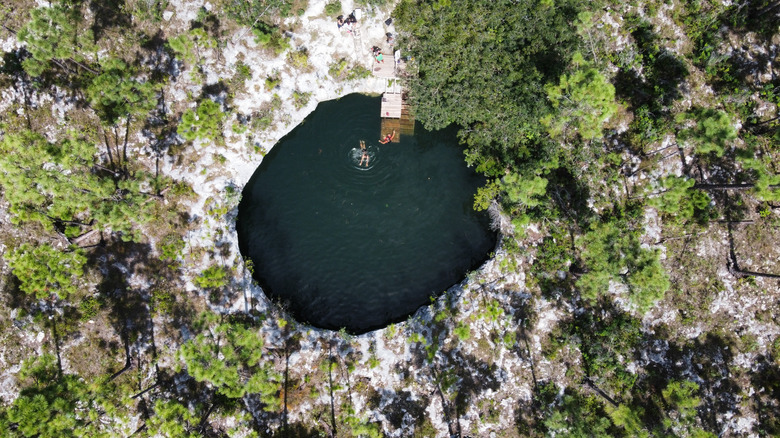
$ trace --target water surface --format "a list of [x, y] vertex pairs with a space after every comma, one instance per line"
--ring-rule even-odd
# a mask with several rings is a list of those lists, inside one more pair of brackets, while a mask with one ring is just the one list
[[[485, 180], [466, 167], [454, 129], [427, 133], [418, 125], [414, 136], [402, 136], [400, 143], [380, 144], [380, 98], [361, 95], [349, 95], [339, 100], [321, 103], [307, 119], [272, 148], [244, 189], [237, 225], [240, 251], [255, 264], [255, 278], [268, 294], [290, 310], [299, 321], [330, 330], [344, 328], [353, 333], [363, 333], [402, 319], [464, 277], [466, 273], [480, 265], [494, 247], [496, 236], [489, 230], [487, 214], [473, 212], [473, 196]], [[361, 166], [360, 140], [366, 141], [370, 164]]]

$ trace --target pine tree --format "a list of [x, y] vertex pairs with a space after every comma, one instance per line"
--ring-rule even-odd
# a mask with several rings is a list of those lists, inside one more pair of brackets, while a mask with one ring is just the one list
[[56, 249], [49, 244], [45, 244], [35, 247], [25, 242], [19, 247], [4, 256], [10, 268], [20, 281], [20, 289], [24, 292], [34, 296], [39, 299], [47, 299], [54, 295], [61, 299], [65, 299], [78, 291], [86, 260], [83, 250], [73, 248], [65, 252]]
[[184, 362], [190, 375], [200, 382], [206, 381], [213, 385], [220, 394], [230, 398], [240, 398], [248, 394], [258, 394], [267, 411], [279, 410], [280, 404], [278, 397], [280, 377], [265, 360], [264, 343], [257, 330], [236, 322], [219, 322], [215, 314], [202, 315], [198, 325], [202, 330], [196, 337], [182, 346], [180, 350], [180, 356]]
[[608, 292], [610, 282], [622, 283], [628, 288], [630, 301], [635, 304], [640, 312], [647, 310], [654, 302], [662, 298], [670, 286], [669, 280], [658, 259], [658, 252], [642, 248], [635, 232], [625, 229], [626, 225], [621, 219], [595, 224], [590, 231], [576, 241], [576, 246], [581, 249], [580, 258], [586, 271], [578, 280], [576, 284], [583, 298], [592, 302]]
[[85, 54], [93, 51], [91, 30], [80, 28], [81, 15], [76, 10], [55, 2], [52, 6], [36, 8], [31, 11], [31, 20], [18, 33], [18, 39], [25, 44], [32, 57], [24, 60], [22, 64], [25, 71], [32, 76], [40, 76], [49, 66], [50, 62], [56, 64], [67, 72], [76, 73], [68, 64], [95, 72], [83, 63], [89, 62]]
[[686, 220], [695, 217], [701, 222], [706, 221], [709, 217], [711, 199], [708, 194], [699, 189], [694, 188], [695, 180], [690, 178], [671, 176], [663, 177], [660, 181], [660, 185], [663, 191], [660, 195], [650, 200], [648, 204], [657, 208], [661, 211], [682, 220]]
[[201, 53], [203, 50], [216, 47], [217, 43], [204, 29], [199, 27], [191, 30], [188, 32], [169, 39], [168, 46], [186, 62], [190, 64], [196, 64], [196, 68], [200, 66], [201, 60]]
[[145, 423], [150, 436], [161, 436], [167, 438], [194, 438], [202, 436], [197, 430], [200, 419], [198, 415], [186, 406], [177, 401], [169, 400], [157, 400], [153, 406], [154, 414]]
[[574, 438], [586, 436], [593, 437], [610, 437], [609, 430], [612, 424], [610, 420], [603, 412], [603, 405], [594, 397], [575, 393], [573, 394], [565, 394], [562, 398], [560, 406], [556, 406], [547, 416], [544, 421], [544, 425], [549, 433], [555, 437]]
[[199, 287], [205, 289], [217, 289], [226, 285], [228, 281], [226, 268], [219, 266], [210, 266], [203, 271], [199, 276], [194, 279], [195, 284]]
[[50, 142], [40, 135], [29, 130], [16, 134], [7, 134], [0, 143], [0, 183], [5, 189], [4, 196], [9, 203], [14, 223], [36, 221], [50, 229], [57, 227], [64, 228], [66, 237], [80, 234], [85, 226], [118, 233], [125, 240], [137, 240], [141, 238], [138, 226], [151, 220], [151, 205], [147, 203], [148, 197], [141, 192], [142, 173], [137, 173], [135, 179], [114, 179], [114, 175], [96, 172], [96, 149], [94, 145], [74, 136], [55, 142]]
[[697, 121], [694, 128], [682, 130], [678, 135], [681, 140], [692, 142], [695, 147], [696, 152], [701, 155], [706, 155], [712, 153], [721, 158], [725, 154], [725, 149], [737, 136], [737, 132], [729, 115], [722, 110], [705, 109], [707, 110], [697, 110], [683, 116], [683, 118], [693, 118]]
[[532, 178], [524, 177], [516, 173], [512, 173], [501, 179], [501, 187], [505, 192], [508, 200], [513, 203], [519, 204], [525, 207], [535, 207], [542, 204], [542, 198], [546, 193], [548, 180], [537, 175]]
[[632, 406], [624, 404], [620, 404], [617, 408], [609, 410], [609, 414], [614, 424], [620, 427], [623, 427], [628, 436], [639, 437], [650, 437], [649, 433], [645, 430], [641, 418], [644, 414], [644, 408], [637, 406]]
[[109, 125], [117, 124], [118, 119], [135, 117], [142, 118], [156, 105], [156, 90], [154, 85], [148, 82], [141, 82], [133, 78], [133, 72], [123, 60], [115, 58], [109, 58], [101, 62], [101, 74], [95, 77], [87, 88], [87, 96], [92, 106], [104, 122]]
[[588, 140], [601, 137], [603, 125], [618, 110], [615, 101], [615, 89], [597, 69], [586, 62], [580, 53], [575, 53], [573, 57], [573, 71], [560, 77], [558, 85], [548, 84], [544, 87], [548, 98], [557, 111], [547, 116], [542, 120], [552, 137], [561, 137], [565, 139], [571, 137], [568, 133], [570, 129], [579, 134], [583, 139]]
[[753, 191], [756, 197], [764, 201], [771, 202], [780, 202], [780, 174], [775, 173], [771, 170], [773, 165], [772, 160], [770, 156], [759, 156], [751, 151], [747, 152], [739, 155], [737, 158], [745, 168], [751, 171], [755, 176], [755, 184]]
[[47, 354], [23, 362], [19, 377], [24, 380], [31, 380], [31, 384], [21, 390], [19, 396], [8, 410], [8, 419], [24, 437], [64, 437], [81, 436], [81, 431], [90, 421], [90, 417], [97, 407], [86, 385], [76, 375], [60, 374], [54, 356]]
[[177, 129], [177, 133], [189, 141], [200, 139], [212, 141], [216, 141], [218, 137], [222, 135], [222, 123], [226, 114], [222, 112], [220, 104], [210, 99], [203, 99], [194, 111], [190, 109], [184, 112], [180, 123]]

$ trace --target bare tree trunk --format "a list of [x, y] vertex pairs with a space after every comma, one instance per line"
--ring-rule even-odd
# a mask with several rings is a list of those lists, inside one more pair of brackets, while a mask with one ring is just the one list
[[57, 333], [56, 317], [51, 311], [51, 307], [52, 303], [49, 302], [50, 307], [49, 316], [52, 323], [52, 333], [55, 349], [57, 361], [58, 371], [58, 375], [62, 377], [62, 366], [60, 350], [58, 331]]
[[118, 377], [126, 371], [132, 367], [132, 363], [131, 359], [129, 339], [127, 333], [127, 329], [126, 326], [122, 333], [122, 336], [124, 344], [126, 356], [126, 360], [125, 365], [122, 369], [113, 374], [108, 380], [111, 381]]
[[127, 164], [128, 160], [127, 155], [127, 149], [129, 134], [131, 120], [131, 116], [128, 114], [127, 118], [125, 134], [123, 148], [123, 171], [127, 177]]
[[753, 184], [714, 184], [700, 183], [696, 183], [693, 187], [694, 189], [711, 190], [748, 190], [753, 188], [756, 186]]
[[593, 383], [587, 376], [584, 380], [584, 383], [602, 397], [615, 407], [617, 407], [618, 403], [602, 390]]
[[743, 270], [739, 266], [736, 255], [733, 234], [733, 226], [730, 221], [728, 224], [729, 252], [729, 258], [727, 264], [729, 272], [738, 277], [749, 276], [780, 279], [780, 275], [776, 274], [763, 273]]
[[109, 139], [107, 133], [102, 127], [104, 138], [106, 149], [108, 155], [109, 161], [110, 166], [115, 169], [116, 168], [113, 157], [113, 154], [111, 150]]

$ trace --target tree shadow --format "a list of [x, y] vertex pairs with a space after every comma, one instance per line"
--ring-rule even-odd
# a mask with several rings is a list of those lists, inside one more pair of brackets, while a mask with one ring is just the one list
[[689, 74], [686, 64], [673, 53], [663, 47], [659, 47], [657, 35], [653, 32], [651, 23], [640, 20], [635, 26], [631, 34], [636, 43], [641, 61], [641, 71], [633, 66], [621, 66], [615, 77], [614, 84], [617, 97], [629, 103], [629, 108], [636, 116], [624, 136], [626, 143], [641, 151], [645, 148], [645, 143], [658, 141], [666, 130], [665, 125], [671, 122], [670, 105], [682, 96], [681, 84]]
[[721, 23], [733, 25], [733, 30], [740, 31], [745, 33], [754, 32], [766, 39], [771, 38], [777, 31], [777, 24], [780, 20], [780, 2], [769, 0], [760, 0], [756, 1], [749, 1], [736, 3], [720, 16]]
[[[718, 333], [709, 333], [702, 337], [680, 344], [666, 340], [667, 328], [661, 327], [651, 334], [644, 331], [639, 320], [617, 308], [614, 303], [604, 301], [593, 307], [586, 306], [585, 311], [559, 323], [562, 336], [582, 352], [585, 377], [581, 383], [581, 390], [586, 390], [600, 399], [604, 405], [641, 407], [641, 426], [649, 431], [662, 434], [671, 433], [663, 425], [673, 407], [663, 398], [663, 391], [674, 381], [692, 381], [700, 386], [695, 396], [702, 400], [695, 412], [704, 430], [717, 432], [722, 430], [727, 420], [726, 414], [741, 411], [741, 390], [729, 367], [734, 358], [731, 340]], [[526, 421], [542, 421], [542, 408], [545, 403], [520, 407], [518, 417]], [[544, 384], [536, 388], [535, 398], [544, 396]], [[625, 371], [630, 361], [636, 365], [637, 372]], [[772, 370], [766, 373], [767, 378], [775, 378]]]
[[702, 402], [698, 409], [699, 417], [705, 429], [711, 431], [718, 431], [722, 429], [723, 424], [718, 420], [719, 414], [723, 414], [740, 411], [741, 389], [732, 377], [729, 368], [734, 356], [731, 343], [720, 334], [709, 333], [702, 339], [698, 338], [682, 346], [671, 344], [668, 353], [668, 361], [666, 369], [659, 369], [659, 375], [664, 372], [668, 380], [684, 378], [691, 378], [699, 383]]
[[149, 291], [135, 287], [130, 284], [130, 276], [137, 275], [147, 278], [154, 278], [165, 271], [159, 269], [161, 264], [159, 260], [150, 258], [151, 248], [148, 244], [121, 241], [113, 239], [99, 246], [89, 256], [88, 263], [101, 271], [102, 277], [96, 288], [109, 307], [108, 321], [120, 338], [125, 351], [125, 363], [123, 368], [114, 372], [111, 378], [115, 378], [132, 367], [132, 347], [146, 342], [153, 343], [152, 318], [149, 305]]
[[752, 397], [756, 406], [758, 422], [754, 431], [761, 436], [780, 436], [780, 358], [772, 359], [762, 355], [756, 359], [755, 363], [758, 364], [758, 371], [752, 374], [750, 378], [751, 384], [755, 391]]
[[[752, 52], [745, 46], [733, 49], [730, 55], [719, 58], [708, 66], [708, 80], [716, 91], [728, 94], [746, 85], [752, 89], [758, 89], [762, 87], [759, 77], [772, 71], [773, 56], [764, 52]], [[748, 82], [753, 76], [753, 83]]]
[[26, 58], [30, 56], [29, 52], [24, 48], [20, 48], [12, 51], [4, 52], [2, 56], [2, 64], [0, 64], [0, 87], [5, 88], [10, 87], [19, 82], [19, 80], [28, 77], [22, 66], [22, 61]]
[[209, 385], [197, 381], [184, 371], [176, 373], [169, 373], [170, 369], [164, 368], [159, 374], [155, 392], [160, 395], [151, 397], [148, 403], [144, 397], [146, 393], [138, 394], [134, 397], [141, 397], [141, 402], [146, 406], [153, 406], [152, 398], [156, 401], [167, 400], [182, 404], [200, 421], [184, 425], [186, 431], [193, 434], [189, 436], [222, 437], [227, 436], [226, 431], [214, 428], [207, 420], [211, 414], [220, 412], [228, 414], [234, 413], [238, 408], [238, 400], [228, 398], [215, 392]]
[[17, 276], [10, 272], [5, 274], [1, 284], [2, 286], [2, 296], [7, 297], [4, 301], [7, 307], [13, 309], [24, 309], [28, 311], [38, 304], [38, 300], [25, 293], [19, 288], [20, 282]]
[[647, 21], [640, 21], [631, 32], [633, 38], [641, 55], [644, 79], [636, 69], [622, 67], [617, 74], [615, 83], [617, 96], [629, 102], [633, 111], [644, 105], [650, 105], [653, 112], [670, 105], [682, 96], [679, 86], [689, 73], [684, 63], [673, 53], [664, 48], [659, 46], [658, 37], [653, 31], [652, 24]]
[[286, 428], [270, 433], [261, 434], [261, 436], [271, 438], [318, 438], [324, 436], [323, 432], [314, 427], [303, 422], [293, 422], [295, 423], [288, 424]]
[[401, 430], [405, 424], [414, 424], [416, 428], [422, 426], [426, 417], [426, 409], [431, 401], [429, 397], [416, 395], [408, 391], [394, 392], [383, 390], [384, 397], [391, 400], [381, 407], [385, 417], [393, 428], [397, 430]]
[[172, 78], [175, 80], [181, 72], [181, 61], [177, 61], [175, 55], [168, 46], [168, 41], [161, 29], [152, 36], [147, 38], [140, 46], [145, 52], [145, 57], [139, 53], [139, 58], [137, 62], [145, 64], [151, 73], [150, 81], [156, 83], [162, 83], [167, 80]]
[[204, 85], [200, 96], [198, 100], [201, 100], [209, 98], [213, 96], [218, 98], [229, 95], [229, 87], [223, 79], [215, 83]]
[[221, 21], [217, 15], [208, 11], [205, 7], [201, 7], [199, 11], [198, 18], [192, 22], [190, 30], [201, 28], [214, 38], [217, 39], [221, 36]]
[[90, 10], [95, 16], [91, 29], [94, 35], [95, 40], [100, 40], [104, 35], [105, 30], [112, 27], [123, 28], [129, 28], [131, 25], [132, 17], [125, 12], [126, 8], [125, 0], [92, 0], [89, 5]]
[[562, 214], [579, 227], [585, 230], [592, 219], [594, 214], [588, 205], [588, 200], [590, 197], [590, 189], [588, 185], [582, 178], [578, 178], [573, 175], [569, 169], [559, 167], [548, 176], [548, 193], [552, 199], [554, 204]]
[[472, 401], [484, 392], [488, 390], [495, 391], [500, 388], [501, 382], [498, 376], [499, 368], [496, 364], [490, 364], [472, 355], [464, 355], [459, 354], [452, 360], [459, 365], [455, 369], [455, 373], [458, 377], [460, 381], [459, 387], [455, 399], [456, 418], [467, 411]]

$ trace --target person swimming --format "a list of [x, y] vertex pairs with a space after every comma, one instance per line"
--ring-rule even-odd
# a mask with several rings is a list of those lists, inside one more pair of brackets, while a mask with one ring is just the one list
[[396, 131], [394, 129], [391, 134], [387, 134], [384, 139], [378, 141], [382, 144], [386, 144], [389, 142], [394, 139]]
[[360, 141], [360, 147], [362, 151], [362, 154], [361, 159], [359, 163], [359, 168], [363, 163], [365, 159], [366, 168], [367, 166], [368, 168], [369, 161], [369, 157], [365, 143], [365, 141], [361, 140]]

